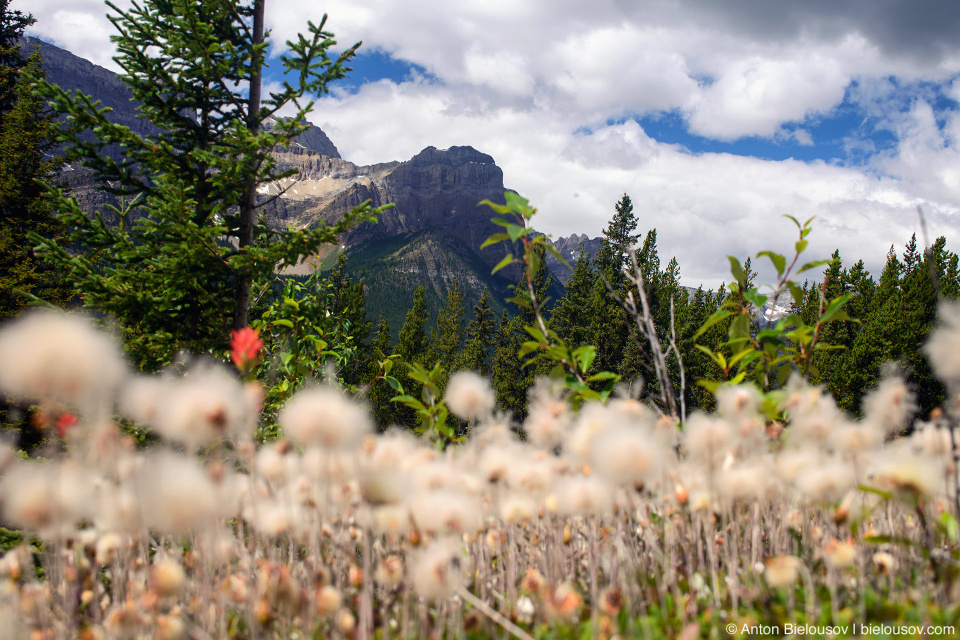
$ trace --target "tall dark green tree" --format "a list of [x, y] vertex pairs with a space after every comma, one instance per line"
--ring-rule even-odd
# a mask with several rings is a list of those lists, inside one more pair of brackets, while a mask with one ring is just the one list
[[[372, 382], [367, 392], [367, 400], [372, 410], [375, 422], [380, 431], [384, 430], [396, 421], [396, 407], [391, 401], [395, 393], [385, 380], [381, 379]], [[379, 362], [386, 360], [392, 353], [390, 327], [385, 318], [381, 315], [375, 336], [369, 347], [370, 356], [374, 361]]]
[[489, 289], [485, 287], [479, 301], [474, 307], [474, 316], [467, 328], [464, 347], [457, 357], [454, 366], [454, 370], [472, 370], [483, 376], [488, 376], [492, 374], [491, 355], [491, 349], [497, 327], [494, 321], [493, 312], [489, 305]]
[[425, 296], [425, 288], [421, 286], [415, 290], [413, 303], [399, 332], [397, 345], [395, 351], [405, 362], [423, 364], [426, 355], [427, 339], [426, 326], [428, 319]]
[[504, 310], [497, 328], [492, 376], [498, 406], [503, 410], [511, 412], [515, 419], [522, 421], [526, 417], [527, 407], [527, 391], [533, 381], [533, 374], [530, 367], [523, 367], [523, 360], [517, 354], [527, 337], [523, 328], [525, 323], [521, 316], [510, 317]]
[[[399, 357], [394, 366], [394, 375], [408, 393], [415, 396], [419, 395], [419, 383], [409, 377], [410, 365], [415, 364], [426, 365], [427, 347], [427, 332], [426, 328], [429, 317], [426, 305], [426, 289], [421, 286], [416, 289], [412, 305], [406, 316], [405, 321], [400, 330], [394, 351]], [[398, 423], [411, 428], [416, 427], [416, 417], [413, 410], [401, 405], [395, 405], [394, 413]]]
[[687, 383], [685, 392], [688, 414], [693, 407], [711, 411], [715, 406], [715, 397], [706, 389], [695, 382], [699, 380], [716, 380], [721, 378], [720, 368], [705, 354], [694, 346], [698, 343], [707, 346], [713, 351], [717, 351], [727, 338], [727, 326], [723, 323], [719, 323], [710, 328], [699, 339], [693, 340], [696, 333], [719, 307], [723, 300], [722, 288], [716, 295], [700, 286], [693, 295], [686, 309], [683, 322], [678, 329], [678, 347], [682, 357]]
[[[297, 173], [280, 169], [270, 153], [277, 145], [285, 146], [306, 129], [305, 118], [313, 103], [304, 97], [326, 93], [330, 83], [344, 76], [356, 45], [333, 60], [326, 53], [336, 44], [324, 23], [310, 24], [308, 35], [288, 44], [289, 54], [280, 57], [287, 76], [278, 90], [263, 97], [261, 72], [269, 44], [264, 37], [264, 0], [211, 0], [200, 3], [187, 0], [147, 0], [125, 11], [111, 4], [118, 64], [140, 112], [157, 130], [143, 137], [110, 121], [107, 110], [97, 107], [88, 96], [70, 94], [49, 83], [39, 82], [45, 96], [71, 123], [61, 136], [71, 159], [82, 162], [105, 189], [119, 198], [140, 196], [141, 217], [133, 222], [124, 210], [122, 228], [109, 227], [99, 216], [88, 216], [74, 199], [54, 188], [56, 205], [74, 230], [69, 242], [75, 247], [98, 249], [100, 261], [94, 264], [87, 252], [68, 252], [63, 244], [44, 242], [46, 255], [59, 263], [81, 292], [86, 305], [117, 316], [133, 359], [144, 368], [156, 368], [170, 361], [179, 349], [201, 352], [226, 346], [229, 328], [247, 325], [251, 285], [270, 279], [276, 267], [294, 264], [359, 221], [371, 219], [376, 212], [366, 202], [333, 226], [299, 231], [270, 229], [255, 218], [258, 187]], [[291, 106], [295, 112], [289, 119], [275, 116]], [[270, 118], [278, 123], [268, 131], [261, 126]], [[105, 152], [110, 145], [118, 145], [120, 154]]]
[[439, 311], [435, 327], [431, 329], [426, 364], [431, 367], [438, 362], [445, 371], [445, 379], [448, 378], [454, 364], [455, 359], [461, 348], [464, 336], [463, 320], [464, 310], [464, 296], [459, 284], [459, 279], [455, 278], [449, 289], [446, 302], [443, 308]]
[[[596, 347], [595, 369], [601, 371], [617, 371], [620, 366], [630, 329], [627, 314], [609, 294], [608, 285], [620, 298], [624, 298], [629, 287], [624, 271], [631, 262], [627, 251], [635, 247], [640, 234], [634, 234], [637, 224], [630, 198], [625, 194], [615, 206], [615, 213], [603, 232], [603, 243], [595, 258], [596, 278], [594, 282], [591, 304], [592, 326], [593, 331], [590, 342]], [[644, 250], [640, 250], [637, 255], [639, 261]]]
[[564, 296], [556, 303], [551, 313], [550, 326], [564, 342], [575, 347], [591, 344], [593, 325], [593, 314], [586, 311], [590, 308], [593, 287], [595, 283], [595, 277], [590, 258], [582, 249], [573, 273], [566, 283]]
[[[37, 181], [51, 178], [59, 162], [49, 157], [54, 145], [55, 122], [40, 96], [34, 93], [22, 74], [15, 84], [15, 100], [8, 110], [0, 112], [0, 320], [19, 314], [29, 301], [25, 294], [56, 304], [64, 304], [70, 297], [69, 288], [54, 265], [35, 252], [28, 235], [32, 233], [54, 240], [63, 237], [65, 227], [43, 196], [44, 190]], [[25, 73], [42, 78], [43, 70], [39, 52], [35, 52], [24, 67]], [[1, 54], [10, 50], [0, 45], [0, 60], [7, 57]], [[4, 98], [0, 89], [0, 103], [7, 103]], [[11, 18], [0, 16], [0, 24]]]
[[638, 225], [638, 221], [633, 211], [632, 201], [628, 195], [624, 194], [621, 199], [615, 206], [614, 216], [603, 231], [604, 239], [611, 249], [617, 271], [614, 275], [617, 285], [621, 285], [622, 270], [630, 265], [627, 251], [635, 247], [640, 235], [634, 233]]
[[355, 385], [365, 384], [376, 371], [370, 350], [364, 347], [371, 333], [372, 323], [367, 319], [365, 290], [363, 281], [354, 281], [347, 274], [347, 257], [342, 252], [338, 257], [337, 263], [326, 278], [331, 296], [330, 314], [334, 321], [336, 334], [353, 352], [352, 356], [340, 373], [344, 383]]
[[10, 0], [0, 0], [0, 114], [8, 113], [18, 99], [18, 88], [20, 72], [26, 65], [19, 42], [23, 35], [25, 29], [36, 22], [35, 18], [31, 15], [18, 10], [9, 10]]

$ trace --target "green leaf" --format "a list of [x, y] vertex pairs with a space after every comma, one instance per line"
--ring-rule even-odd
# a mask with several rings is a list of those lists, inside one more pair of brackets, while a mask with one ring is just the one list
[[585, 379], [588, 382], [592, 382], [602, 380], [613, 380], [618, 381], [621, 377], [620, 375], [612, 372], [607, 371], [603, 371], [592, 375]]
[[768, 296], [760, 294], [756, 288], [751, 288], [743, 292], [744, 299], [753, 304], [758, 310], [762, 308], [768, 299]]
[[815, 260], [817, 261], [806, 262], [797, 272], [798, 274], [824, 265], [830, 264], [831, 260]]
[[385, 374], [384, 378], [390, 387], [395, 391], [397, 391], [401, 394], [405, 395], [405, 392], [403, 388], [401, 383], [395, 378]]
[[746, 339], [750, 339], [750, 322], [748, 316], [743, 314], [739, 314], [732, 321], [728, 334], [731, 341]]
[[704, 388], [712, 394], [716, 394], [716, 393], [723, 384], [721, 381], [707, 380], [698, 380], [695, 384]]
[[484, 249], [488, 246], [499, 243], [505, 240], [510, 239], [510, 235], [507, 233], [496, 233], [487, 238], [480, 247], [480, 249]]
[[694, 336], [694, 341], [702, 335], [714, 325], [722, 321], [733, 314], [733, 312], [729, 310], [721, 308], [714, 312], [702, 326]]
[[850, 317], [840, 308], [854, 296], [854, 292], [849, 292], [831, 301], [824, 313], [820, 318], [820, 323], [825, 323], [837, 320], [850, 320]]
[[522, 345], [518, 352], [518, 357], [523, 357], [531, 353], [539, 350], [541, 345], [539, 342], [531, 341], [525, 341]]
[[736, 365], [739, 361], [743, 359], [747, 356], [751, 354], [755, 354], [757, 352], [752, 349], [745, 349], [731, 357], [728, 363], [728, 366], [732, 367]]
[[287, 319], [277, 319], [272, 321], [272, 324], [282, 326], [291, 329], [295, 328], [293, 322]]
[[762, 251], [757, 254], [757, 257], [765, 256], [769, 258], [777, 271], [779, 277], [782, 275], [786, 267], [786, 257], [771, 251]]
[[537, 341], [540, 343], [544, 343], [548, 342], [547, 338], [539, 328], [531, 325], [527, 325], [523, 327], [527, 333]]
[[518, 262], [511, 253], [503, 257], [493, 269], [491, 273], [493, 274], [505, 267], [515, 262]]
[[577, 358], [579, 371], [584, 374], [588, 371], [596, 356], [596, 349], [591, 345], [586, 345], [575, 350], [573, 355]]
[[889, 500], [893, 498], [893, 494], [890, 492], [866, 485], [858, 485], [859, 490], [867, 493], [871, 493], [879, 496], [885, 500]]
[[782, 218], [783, 217], [787, 218], [792, 221], [793, 221], [797, 228], [802, 230], [803, 226], [800, 223], [794, 216], [787, 214], [783, 214]]
[[526, 211], [529, 211], [529, 201], [513, 191], [508, 190], [504, 193], [506, 204], [510, 209], [510, 210], [521, 214]]
[[736, 281], [741, 287], [745, 287], [747, 277], [743, 267], [736, 257], [732, 256], [727, 256], [731, 266], [731, 273]]
[[946, 511], [941, 514], [940, 520], [947, 536], [952, 542], [957, 542], [960, 531], [960, 526], [955, 516]]
[[487, 199], [484, 199], [478, 203], [478, 206], [484, 205], [489, 207], [497, 213], [502, 214], [506, 214], [511, 212], [511, 209], [509, 207], [495, 203]]
[[795, 245], [795, 251], [798, 256], [803, 253], [807, 247], [810, 242], [806, 240], [802, 239], [797, 241]]
[[510, 224], [507, 228], [507, 232], [510, 239], [515, 242], [522, 236], [527, 234], [530, 230], [516, 224]]

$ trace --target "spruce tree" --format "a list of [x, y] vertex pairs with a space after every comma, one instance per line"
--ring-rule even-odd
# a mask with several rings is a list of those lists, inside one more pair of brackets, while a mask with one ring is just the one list
[[640, 236], [633, 233], [637, 229], [638, 221], [633, 212], [632, 201], [628, 195], [624, 194], [621, 199], [615, 206], [615, 214], [603, 232], [605, 243], [609, 245], [612, 251], [617, 271], [615, 277], [619, 285], [623, 269], [629, 267], [630, 260], [626, 252], [635, 247], [636, 243]]
[[445, 378], [448, 378], [461, 347], [464, 335], [462, 320], [464, 314], [463, 293], [459, 285], [459, 279], [455, 278], [449, 289], [445, 306], [439, 311], [435, 327], [431, 329], [428, 351], [425, 364], [431, 367], [439, 362], [445, 373]]
[[372, 324], [367, 318], [366, 309], [366, 296], [363, 281], [353, 281], [347, 274], [347, 257], [342, 252], [338, 257], [337, 263], [326, 278], [331, 296], [331, 304], [328, 310], [333, 321], [335, 334], [350, 351], [350, 358], [340, 372], [343, 382], [349, 385], [360, 385], [366, 383], [376, 372], [376, 367], [369, 350], [365, 348], [365, 344], [370, 335]]
[[564, 342], [575, 347], [591, 344], [593, 325], [593, 314], [588, 312], [591, 302], [592, 291], [595, 284], [595, 275], [592, 268], [590, 258], [582, 249], [573, 273], [566, 284], [565, 294], [552, 309], [550, 322], [550, 326]]
[[904, 267], [900, 262], [892, 245], [887, 254], [887, 259], [884, 267], [881, 273], [876, 292], [871, 301], [871, 314], [875, 313], [881, 309], [887, 302], [892, 297], [896, 294], [899, 288], [900, 275]]
[[[399, 332], [397, 344], [393, 352], [400, 356], [394, 365], [394, 375], [409, 395], [419, 396], [419, 383], [413, 379], [409, 377], [410, 364], [426, 365], [427, 339], [426, 327], [429, 316], [426, 306], [425, 287], [421, 286], [416, 289], [412, 305]], [[413, 428], [416, 424], [415, 411], [405, 406], [395, 405], [394, 414], [398, 423]]]
[[[384, 379], [379, 379], [372, 382], [367, 394], [367, 400], [372, 410], [378, 430], [382, 431], [395, 422], [395, 406], [391, 401], [395, 393]], [[392, 354], [390, 328], [388, 323], [382, 314], [377, 326], [377, 331], [373, 340], [369, 347], [370, 357], [377, 362], [385, 361]]]
[[[111, 5], [118, 65], [141, 114], [157, 131], [143, 137], [110, 121], [107, 113], [87, 96], [71, 94], [40, 80], [41, 91], [71, 123], [59, 138], [68, 145], [69, 158], [84, 163], [105, 190], [120, 198], [139, 198], [139, 218], [132, 222], [129, 202], [120, 213], [121, 228], [108, 227], [99, 215], [90, 216], [60, 189], [52, 189], [57, 206], [73, 229], [71, 246], [100, 251], [96, 265], [87, 252], [67, 252], [65, 244], [44, 242], [44, 250], [75, 282], [87, 306], [116, 315], [126, 337], [128, 350], [139, 365], [152, 370], [170, 361], [180, 349], [196, 352], [225, 348], [230, 329], [247, 325], [251, 286], [272, 279], [275, 269], [296, 263], [361, 220], [371, 219], [376, 212], [365, 202], [334, 225], [298, 231], [270, 229], [256, 218], [258, 188], [297, 173], [280, 169], [270, 152], [278, 146], [285, 146], [306, 129], [305, 118], [314, 104], [304, 96], [325, 94], [330, 82], [343, 77], [357, 46], [348, 48], [336, 60], [326, 54], [335, 42], [323, 26], [310, 23], [308, 35], [288, 44], [289, 53], [281, 57], [287, 76], [278, 90], [263, 97], [261, 73], [269, 44], [264, 37], [264, 0], [230, 1], [147, 0], [125, 11]], [[279, 113], [293, 108], [292, 118], [277, 118]], [[277, 121], [270, 130], [262, 126], [268, 119]], [[118, 145], [120, 154], [106, 152], [111, 145]]]
[[[814, 319], [814, 324], [819, 316], [819, 304], [821, 293], [825, 301], [832, 300], [842, 295], [845, 291], [845, 274], [838, 249], [831, 255], [831, 261], [824, 273], [823, 285], [815, 288], [816, 296]], [[811, 360], [810, 380], [812, 384], [826, 383], [830, 380], [836, 364], [840, 359], [841, 353], [833, 349], [816, 353]], [[847, 346], [850, 329], [850, 323], [844, 322], [836, 322], [821, 326], [819, 334], [818, 343], [835, 346]]]
[[916, 233], [913, 233], [904, 250], [902, 263], [903, 267], [903, 272], [908, 274], [912, 272], [918, 267], [920, 266], [922, 258], [920, 252], [917, 251], [917, 244]]
[[[24, 74], [14, 86], [15, 100], [7, 111], [0, 112], [0, 320], [20, 314], [28, 302], [27, 295], [60, 305], [65, 304], [70, 296], [69, 288], [54, 265], [35, 252], [28, 235], [32, 233], [54, 240], [62, 237], [65, 227], [43, 196], [44, 191], [37, 181], [51, 178], [59, 162], [49, 157], [54, 143], [55, 121], [44, 105], [43, 99], [32, 91]], [[43, 70], [39, 52], [35, 52], [26, 63], [25, 73], [36, 77], [43, 77]], [[9, 15], [0, 18], [0, 23], [10, 21]]]
[[485, 287], [478, 303], [474, 307], [474, 318], [468, 326], [465, 339], [465, 344], [455, 361], [454, 370], [472, 370], [485, 377], [491, 375], [492, 371], [490, 350], [497, 328], [493, 320], [493, 313], [489, 305], [489, 289]]
[[406, 362], [423, 364], [427, 343], [426, 325], [428, 318], [425, 296], [425, 288], [421, 286], [416, 289], [413, 302], [398, 335], [398, 342], [395, 352]]
[[532, 383], [533, 376], [528, 367], [523, 367], [523, 360], [517, 355], [527, 335], [523, 329], [524, 321], [520, 316], [510, 318], [504, 310], [497, 328], [496, 339], [496, 348], [493, 361], [493, 384], [497, 399], [498, 406], [503, 410], [511, 412], [516, 420], [521, 421], [526, 418], [527, 404], [527, 390]]
[[23, 35], [25, 29], [36, 22], [35, 18], [30, 14], [26, 14], [19, 10], [9, 10], [10, 0], [0, 0], [0, 114], [7, 114], [19, 98], [20, 71], [26, 66], [26, 62], [22, 55], [21, 48], [19, 42]]

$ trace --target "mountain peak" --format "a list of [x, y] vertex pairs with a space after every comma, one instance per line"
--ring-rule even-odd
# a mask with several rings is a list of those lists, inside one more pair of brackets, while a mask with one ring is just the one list
[[458, 165], [470, 163], [495, 165], [495, 160], [489, 155], [481, 152], [469, 146], [453, 146], [445, 150], [439, 150], [433, 146], [428, 146], [409, 161], [413, 166], [423, 166], [440, 164], [453, 165]]

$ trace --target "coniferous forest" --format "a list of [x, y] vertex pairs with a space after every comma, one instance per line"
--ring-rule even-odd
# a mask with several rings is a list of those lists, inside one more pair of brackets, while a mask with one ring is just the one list
[[[579, 254], [562, 288], [548, 268], [548, 256], [565, 259], [535, 227], [537, 210], [516, 191], [482, 203], [497, 229], [482, 245], [517, 282], [503, 301], [487, 288], [474, 304], [459, 278], [432, 305], [424, 286], [407, 299], [364, 282], [343, 252], [309, 276], [281, 275], [391, 207], [363, 201], [336, 221], [299, 230], [271, 228], [260, 213], [259, 187], [293, 177], [272, 155], [305, 131], [310, 99], [343, 78], [359, 44], [336, 55], [327, 22], [312, 23], [282, 58], [288, 80], [277, 90], [263, 88], [265, 2], [147, 0], [124, 11], [110, 5], [122, 76], [154, 133], [142, 134], [116, 123], [92, 99], [46, 82], [39, 54], [23, 57], [19, 42], [34, 18], [0, 1], [0, 414], [5, 440], [0, 446], [0, 628], [8, 638], [559, 638], [894, 637], [954, 637], [960, 621], [960, 506], [956, 422], [960, 372], [960, 260], [942, 236], [926, 246], [915, 235], [873, 275], [858, 256], [808, 257], [807, 244], [818, 223], [783, 217], [783, 243], [753, 256], [730, 257], [730, 281], [715, 290], [681, 286], [681, 263], [659, 251], [656, 228], [642, 229], [629, 194], [612, 203], [598, 252]], [[81, 163], [117, 203], [92, 214], [81, 207], [59, 168]], [[373, 294], [387, 300], [400, 324], [368, 309]], [[772, 286], [757, 285], [757, 260], [778, 274]]]

